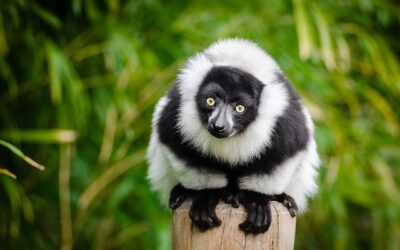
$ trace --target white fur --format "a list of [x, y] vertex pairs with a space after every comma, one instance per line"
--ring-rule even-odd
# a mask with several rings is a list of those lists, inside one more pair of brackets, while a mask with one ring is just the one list
[[167, 97], [163, 97], [157, 104], [153, 115], [152, 124], [152, 132], [149, 147], [147, 153], [147, 158], [149, 163], [148, 178], [154, 191], [158, 193], [162, 202], [166, 205], [169, 198], [169, 195], [173, 187], [178, 184], [178, 180], [175, 178], [172, 170], [169, 163], [167, 162], [167, 158], [162, 146], [161, 142], [159, 140], [159, 136], [157, 130], [157, 123], [163, 109], [167, 105], [168, 101]]
[[306, 121], [306, 125], [309, 131], [309, 141], [306, 150], [306, 154], [296, 171], [292, 177], [288, 186], [286, 187], [284, 192], [292, 197], [296, 202], [299, 208], [300, 212], [304, 211], [307, 205], [307, 198], [313, 196], [318, 190], [318, 186], [316, 182], [318, 174], [317, 170], [320, 164], [320, 159], [318, 155], [316, 143], [314, 139], [314, 126], [309, 113], [307, 109], [303, 106], [303, 112], [305, 116]]
[[319, 164], [319, 158], [317, 154], [315, 141], [313, 139], [309, 145], [307, 149], [307, 153], [293, 175], [288, 186], [284, 190], [285, 193], [289, 195], [295, 200], [300, 212], [304, 211], [307, 205], [307, 198], [313, 196], [317, 192], [318, 188], [316, 181], [317, 177], [317, 168]]
[[[180, 108], [178, 126], [183, 138], [204, 154], [213, 156], [220, 160], [233, 164], [247, 162], [259, 156], [262, 150], [269, 145], [274, 126], [278, 117], [283, 114], [288, 105], [288, 95], [283, 85], [276, 82], [276, 73], [281, 71], [274, 60], [255, 44], [241, 39], [228, 39], [215, 43], [203, 52], [189, 59], [187, 63], [178, 76], [178, 88], [181, 95], [183, 104]], [[195, 96], [200, 85], [205, 76], [213, 66], [230, 66], [240, 69], [253, 75], [265, 85], [260, 97], [259, 114], [243, 133], [223, 139], [218, 139], [212, 136], [202, 124], [196, 107]], [[281, 164], [271, 175], [243, 177], [238, 181], [241, 188], [269, 194], [278, 194], [284, 192], [292, 196], [302, 212], [306, 206], [308, 198], [317, 191], [316, 179], [319, 160], [314, 139], [314, 127], [308, 112], [304, 107], [303, 111], [310, 134], [309, 142], [306, 148]], [[162, 201], [166, 202], [173, 186], [179, 183], [188, 188], [197, 189], [225, 187], [228, 180], [222, 175], [212, 174], [188, 166], [159, 141], [156, 125], [162, 110], [168, 101], [165, 96], [157, 104], [152, 123], [152, 133], [148, 152], [149, 168], [148, 177], [154, 189], [160, 193]]]
[[314, 138], [314, 130], [312, 121], [308, 112], [305, 108], [302, 109], [306, 119], [306, 125], [310, 134], [308, 143], [306, 149], [299, 152], [278, 166], [275, 171], [268, 175], [261, 175], [249, 176], [239, 179], [239, 185], [240, 189], [256, 191], [269, 195], [285, 193], [291, 196], [295, 200], [300, 212], [304, 211], [307, 205], [307, 197], [310, 197], [316, 193], [318, 187], [316, 183], [317, 172], [317, 168], [320, 163]]
[[230, 106], [226, 107], [222, 110], [216, 109], [216, 110], [212, 112], [208, 120], [209, 123], [216, 118], [219, 114], [223, 114], [224, 115], [220, 115], [216, 120], [216, 125], [219, 126], [224, 125], [225, 119], [229, 126], [229, 128], [232, 128], [234, 126], [233, 117], [233, 112], [232, 107], [228, 107]]
[[[229, 40], [223, 40], [211, 46], [202, 53], [190, 58], [186, 66], [181, 72], [179, 76], [179, 90], [184, 104], [180, 108], [180, 112], [178, 125], [184, 138], [204, 154], [213, 156], [221, 160], [234, 164], [240, 162], [247, 162], [259, 156], [261, 152], [269, 143], [276, 120], [284, 111], [288, 104], [288, 94], [282, 84], [275, 84], [276, 77], [275, 73], [280, 71], [273, 59], [269, 56], [255, 44], [241, 39], [233, 39]], [[195, 96], [200, 85], [205, 76], [213, 66], [222, 66], [220, 65], [236, 67], [255, 76], [265, 85], [260, 98], [259, 113], [255, 121], [254, 120], [242, 134], [226, 138], [222, 140], [211, 136], [206, 127], [201, 123], [196, 106]]]
[[173, 152], [171, 152], [168, 148], [164, 146], [164, 151], [170, 164], [171, 168], [174, 173], [174, 175], [177, 179], [184, 187], [196, 190], [200, 190], [210, 188], [221, 188], [227, 186], [227, 179], [225, 175], [221, 174], [210, 173], [205, 170], [201, 170], [194, 168], [187, 167], [186, 163], [176, 157]]
[[239, 179], [239, 185], [240, 189], [256, 191], [262, 193], [270, 195], [275, 194], [281, 194], [285, 189], [288, 185], [294, 173], [301, 162], [304, 158], [305, 154], [305, 151], [300, 151], [295, 155], [285, 161], [277, 167], [277, 169], [270, 174], [258, 175], [260, 174], [248, 176]]
[[180, 160], [165, 146], [159, 141], [159, 136], [156, 128], [158, 120], [164, 107], [167, 105], [168, 101], [167, 97], [163, 97], [156, 106], [152, 122], [152, 131], [149, 148], [148, 147], [147, 157], [149, 164], [148, 178], [154, 191], [158, 193], [163, 204], [167, 204], [172, 188], [179, 183], [183, 185], [184, 187], [197, 190], [208, 188], [221, 188], [227, 186], [227, 180], [225, 176], [221, 174], [213, 174], [193, 168], [188, 167], [184, 162]]

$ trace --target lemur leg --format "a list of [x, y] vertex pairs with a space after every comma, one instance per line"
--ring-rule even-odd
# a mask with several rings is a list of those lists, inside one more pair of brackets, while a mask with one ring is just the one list
[[270, 226], [272, 220], [270, 206], [270, 201], [272, 197], [267, 195], [251, 191], [241, 190], [238, 195], [240, 203], [244, 206], [247, 213], [247, 217], [245, 221], [239, 225], [240, 229], [246, 233], [258, 234], [266, 232]]
[[232, 192], [226, 189], [224, 189], [222, 193], [221, 198], [225, 203], [230, 204], [235, 208], [238, 208], [239, 206], [239, 193], [235, 192]]
[[228, 176], [228, 183], [227, 187], [223, 190], [221, 198], [225, 203], [230, 204], [235, 208], [238, 208], [239, 206], [239, 190], [235, 176]]
[[283, 204], [288, 210], [292, 217], [293, 217], [297, 216], [298, 212], [298, 207], [294, 199], [290, 196], [285, 193], [281, 193], [283, 194], [275, 195], [272, 198], [272, 200], [277, 201]]

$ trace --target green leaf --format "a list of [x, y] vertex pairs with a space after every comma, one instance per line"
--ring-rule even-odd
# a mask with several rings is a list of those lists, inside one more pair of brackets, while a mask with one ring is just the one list
[[52, 13], [44, 8], [43, 8], [36, 4], [32, 4], [32, 9], [36, 14], [37, 16], [47, 23], [55, 28], [60, 28], [62, 23], [60, 19]]
[[0, 168], [0, 174], [2, 174], [10, 177], [14, 179], [16, 179], [16, 178], [15, 174], [11, 173], [8, 169]]
[[46, 143], [44, 144], [53, 143], [59, 143], [57, 144], [70, 143], [75, 142], [77, 138], [77, 134], [75, 130], [61, 129], [51, 129], [47, 130], [14, 130], [0, 131], [0, 135], [4, 138], [10, 139], [11, 140], [27, 142], [34, 143]]
[[45, 168], [44, 166], [36, 162], [32, 159], [24, 154], [21, 150], [9, 143], [5, 141], [1, 140], [0, 141], [0, 145], [1, 145], [7, 148], [30, 165], [40, 170], [44, 170]]

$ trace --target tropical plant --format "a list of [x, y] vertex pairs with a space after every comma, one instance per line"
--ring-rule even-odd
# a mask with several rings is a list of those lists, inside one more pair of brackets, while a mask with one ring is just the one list
[[[35, 1], [2, 1], [0, 5], [0, 137], [0, 168], [0, 248], [15, 249], [171, 249], [171, 213], [159, 204], [146, 179], [145, 149], [148, 143], [151, 116], [155, 103], [171, 84], [185, 59], [220, 38], [240, 36], [256, 41], [276, 59], [302, 96], [316, 123], [316, 134], [322, 161], [319, 195], [311, 202], [309, 211], [297, 221], [296, 249], [400, 249], [400, 196], [399, 191], [400, 169], [399, 121], [400, 117], [400, 43], [400, 4], [390, 0], [308, 1], [297, 0], [249, 1], [163, 1], [159, 0], [115, 1], [111, 0]], [[8, 150], [17, 148], [47, 167], [44, 171], [35, 171]]]

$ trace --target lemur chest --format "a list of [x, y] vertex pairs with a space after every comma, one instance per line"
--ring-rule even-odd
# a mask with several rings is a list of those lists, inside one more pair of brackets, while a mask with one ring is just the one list
[[239, 178], [247, 176], [264, 174], [268, 174], [272, 173], [275, 169], [282, 162], [280, 159], [276, 159], [265, 156], [245, 163], [239, 163], [235, 164], [223, 163], [216, 161], [208, 161], [207, 164], [204, 164], [200, 161], [195, 162], [191, 162], [188, 166], [190, 168], [196, 168], [202, 171], [206, 171], [210, 174], [224, 174], [228, 180], [234, 181]]
[[269, 174], [273, 172], [276, 167], [283, 162], [285, 157], [281, 154], [276, 153], [270, 149], [265, 149], [257, 158], [244, 162], [229, 162], [218, 159], [214, 156], [202, 154], [194, 148], [189, 145], [184, 146], [175, 146], [167, 144], [166, 151], [171, 158], [176, 159], [171, 161], [172, 166], [176, 161], [178, 165], [183, 165], [188, 168], [207, 172], [209, 174], [224, 174], [233, 177], [238, 178], [243, 176], [247, 176], [255, 174]]

